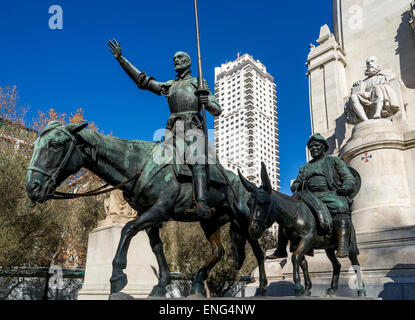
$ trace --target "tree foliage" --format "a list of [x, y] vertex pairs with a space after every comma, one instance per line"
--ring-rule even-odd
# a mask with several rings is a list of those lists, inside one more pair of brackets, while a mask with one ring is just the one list
[[[54, 263], [66, 268], [83, 267], [86, 261], [87, 238], [89, 233], [96, 225], [97, 220], [104, 218], [103, 197], [93, 197], [61, 201], [51, 200], [33, 207], [28, 206], [29, 201], [25, 189], [25, 178], [31, 150], [15, 149], [14, 139], [6, 139], [10, 134], [11, 127], [16, 126], [26, 130], [24, 126], [29, 127], [39, 132], [52, 120], [57, 120], [63, 123], [71, 122], [78, 123], [85, 121], [82, 109], [78, 109], [76, 113], [69, 116], [51, 109], [47, 112], [39, 111], [37, 117], [28, 126], [24, 119], [27, 109], [19, 107], [16, 87], [8, 87], [4, 89], [0, 88], [0, 113], [3, 119], [7, 120], [8, 126], [0, 128], [3, 140], [0, 147], [0, 271], [24, 266], [47, 267]], [[84, 172], [83, 176], [79, 175], [64, 183], [59, 189], [64, 192], [74, 192], [75, 188], [87, 191], [97, 187], [98, 181], [92, 174]], [[29, 138], [28, 145], [34, 141]], [[94, 124], [93, 128], [98, 129]]]

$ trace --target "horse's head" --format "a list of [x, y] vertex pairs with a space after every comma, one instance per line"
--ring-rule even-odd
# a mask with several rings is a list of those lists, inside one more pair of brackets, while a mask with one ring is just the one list
[[25, 185], [27, 194], [32, 201], [37, 202], [43, 202], [53, 197], [56, 187], [60, 185], [68, 176], [77, 172], [82, 166], [82, 156], [79, 151], [78, 142], [74, 135], [86, 127], [88, 123], [80, 124], [73, 124], [63, 125], [57, 121], [51, 121], [35, 141], [32, 157], [28, 168]]
[[262, 186], [259, 188], [249, 181], [238, 171], [239, 176], [243, 185], [250, 194], [250, 197], [248, 201], [248, 205], [250, 209], [250, 219], [249, 232], [252, 237], [256, 239], [260, 238], [266, 228], [272, 224], [272, 221], [268, 221], [270, 217], [270, 213], [272, 205], [272, 188], [267, 172], [265, 164], [261, 161], [261, 172]]

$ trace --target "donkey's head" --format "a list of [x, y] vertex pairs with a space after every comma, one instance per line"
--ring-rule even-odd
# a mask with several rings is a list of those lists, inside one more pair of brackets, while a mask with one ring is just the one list
[[63, 125], [57, 121], [51, 121], [44, 129], [34, 143], [34, 147], [32, 157], [28, 168], [25, 185], [27, 194], [32, 201], [37, 202], [43, 202], [53, 197], [56, 187], [60, 185], [66, 178], [80, 170], [82, 166], [82, 155], [79, 149], [77, 140], [74, 135], [86, 127], [89, 123]]
[[265, 164], [261, 161], [261, 172], [262, 186], [258, 188], [254, 184], [249, 181], [241, 174], [238, 169], [238, 173], [242, 183], [248, 192], [250, 192], [250, 197], [248, 201], [248, 205], [250, 209], [250, 219], [249, 232], [251, 236], [256, 239], [260, 238], [264, 231], [268, 227], [272, 224], [272, 221], [269, 221], [272, 202], [272, 188], [271, 183], [268, 176]]

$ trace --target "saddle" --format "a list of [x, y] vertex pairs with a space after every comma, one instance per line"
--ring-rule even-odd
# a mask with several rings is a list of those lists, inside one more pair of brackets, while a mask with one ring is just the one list
[[[142, 172], [135, 186], [136, 190], [134, 198], [130, 200], [135, 203], [146, 186], [151, 180], [156, 175], [167, 166], [171, 166], [176, 177], [179, 182], [183, 182], [192, 181], [192, 172], [188, 165], [181, 161], [177, 161], [175, 156], [169, 156], [171, 152], [158, 143], [151, 152], [149, 159]], [[209, 168], [209, 183], [219, 186], [224, 186], [228, 185], [227, 180], [224, 174], [225, 169], [216, 160], [216, 163], [208, 164]], [[123, 197], [129, 197], [125, 193]]]
[[315, 218], [318, 228], [318, 233], [321, 235], [326, 233], [330, 233], [333, 229], [333, 219], [329, 211], [324, 203], [319, 199], [311, 192], [307, 190], [303, 190], [295, 193], [293, 197], [297, 199], [301, 199], [307, 206], [310, 210]]

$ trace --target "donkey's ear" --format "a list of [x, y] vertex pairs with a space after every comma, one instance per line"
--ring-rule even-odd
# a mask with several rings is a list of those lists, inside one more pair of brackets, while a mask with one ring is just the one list
[[85, 123], [79, 124], [70, 124], [66, 125], [66, 129], [71, 133], [74, 134], [79, 132], [84, 129], [84, 128], [88, 126], [88, 124], [86, 121]]
[[270, 181], [269, 178], [267, 171], [266, 166], [264, 162], [261, 162], [261, 177], [262, 183], [264, 190], [268, 193], [272, 193], [272, 186]]
[[242, 174], [238, 168], [238, 174], [243, 185], [247, 191], [251, 193], [255, 191], [257, 188], [254, 184], [247, 180]]

